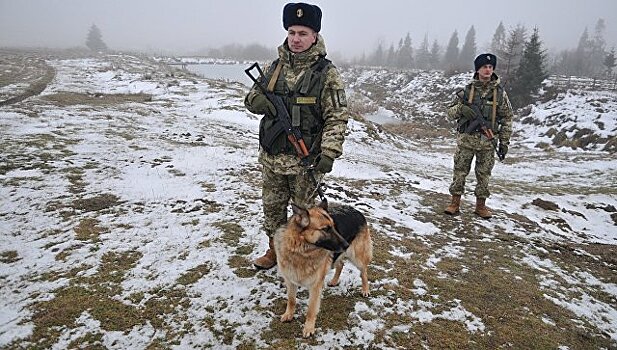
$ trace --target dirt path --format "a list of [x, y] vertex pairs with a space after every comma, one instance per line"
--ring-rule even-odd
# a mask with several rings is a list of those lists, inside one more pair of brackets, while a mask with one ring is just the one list
[[8, 105], [22, 101], [32, 96], [40, 94], [52, 80], [55, 76], [55, 70], [47, 64], [44, 59], [37, 55], [6, 51], [0, 51], [0, 106]]

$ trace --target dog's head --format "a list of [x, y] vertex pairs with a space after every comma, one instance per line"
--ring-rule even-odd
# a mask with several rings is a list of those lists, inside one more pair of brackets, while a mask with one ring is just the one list
[[334, 221], [327, 211], [327, 202], [323, 201], [318, 206], [307, 209], [292, 204], [293, 215], [291, 221], [300, 228], [300, 233], [306, 242], [331, 251], [338, 252], [345, 251], [349, 246], [349, 244], [336, 229]]

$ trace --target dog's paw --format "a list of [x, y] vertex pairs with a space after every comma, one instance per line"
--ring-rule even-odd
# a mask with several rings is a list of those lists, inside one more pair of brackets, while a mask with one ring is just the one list
[[282, 315], [280, 319], [283, 322], [288, 322], [292, 320], [293, 318], [293, 313], [286, 313]]
[[303, 337], [306, 338], [310, 337], [311, 336], [315, 333], [315, 329], [314, 325], [306, 325], [305, 323], [303, 330]]
[[368, 289], [364, 290], [364, 288], [361, 292], [362, 296], [365, 297], [369, 297], [370, 295], [370, 291]]
[[332, 280], [330, 281], [329, 281], [327, 285], [330, 287], [334, 287], [339, 285], [339, 281]]

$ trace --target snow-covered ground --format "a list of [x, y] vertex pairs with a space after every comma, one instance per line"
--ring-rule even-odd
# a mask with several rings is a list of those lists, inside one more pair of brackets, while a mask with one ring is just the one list
[[[463, 214], [453, 217], [442, 215], [451, 178], [453, 139], [444, 139], [428, 148], [423, 140], [410, 140], [385, 132], [370, 123], [350, 120], [344, 154], [324, 181], [329, 199], [355, 205], [366, 214], [373, 229], [376, 254], [369, 273], [372, 295], [366, 299], [359, 296], [359, 273], [347, 265], [339, 287], [325, 290], [317, 333], [311, 341], [300, 338], [307, 296], [300, 292], [296, 321], [286, 325], [277, 320], [284, 307], [285, 290], [275, 270], [256, 273], [249, 262], [264, 251], [267, 243], [259, 229], [262, 221], [257, 141], [258, 117], [245, 111], [242, 101], [247, 88], [240, 84], [205, 79], [161, 66], [158, 62], [121, 54], [81, 59], [48, 59], [57, 76], [41, 95], [0, 108], [0, 294], [0, 347], [19, 348], [38, 347], [60, 349], [96, 344], [115, 349], [156, 347], [185, 348], [407, 348], [413, 346], [438, 349], [452, 343], [471, 348], [516, 347], [606, 348], [617, 345], [617, 280], [615, 254], [617, 242], [617, 157], [611, 152], [536, 148], [537, 143], [547, 142], [545, 128], [529, 129], [518, 120], [512, 149], [505, 162], [495, 165], [490, 202], [496, 213], [490, 221], [475, 218], [469, 194], [463, 204]], [[579, 127], [597, 127], [596, 119], [581, 99], [566, 97], [534, 107], [531, 116], [546, 121], [554, 109], [565, 115], [575, 110]], [[412, 103], [417, 110], [435, 110], [425, 102], [439, 90], [451, 90], [465, 80], [464, 75], [440, 80], [432, 87], [433, 71], [411, 84], [403, 79], [397, 90], [425, 96]], [[615, 134], [614, 92], [602, 92], [608, 104], [602, 122], [606, 135]], [[122, 100], [125, 94], [146, 94], [144, 101]], [[67, 102], [65, 95], [81, 97], [84, 103]], [[524, 317], [530, 326], [517, 325], [516, 317]], [[470, 294], [472, 284], [485, 298]], [[366, 92], [356, 81], [351, 88]], [[380, 107], [390, 112], [391, 100]], [[475, 183], [470, 175], [468, 189]], [[332, 316], [342, 309], [347, 314]]]

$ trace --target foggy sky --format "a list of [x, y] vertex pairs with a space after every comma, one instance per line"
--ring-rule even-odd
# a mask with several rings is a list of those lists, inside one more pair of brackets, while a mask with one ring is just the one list
[[[0, 47], [26, 46], [31, 47], [69, 47], [84, 46], [89, 27], [94, 23], [100, 28], [105, 42], [111, 49], [125, 50], [129, 49], [166, 52], [180, 51], [184, 53], [210, 47], [217, 48], [229, 43], [247, 44], [256, 43], [276, 47], [286, 38], [281, 19], [283, 5], [289, 1], [277, 0], [58, 0], [0, 0]], [[608, 49], [617, 46], [617, 0], [531, 0], [501, 1], [421, 0], [366, 1], [362, 0], [314, 0], [323, 10], [322, 32], [329, 53], [350, 57], [372, 52], [380, 40], [386, 47], [395, 44], [409, 31], [414, 47], [418, 47], [425, 35], [445, 46], [453, 32], [457, 30], [461, 46], [471, 25], [475, 27], [478, 50], [483, 51], [487, 47], [500, 21], [509, 29], [520, 23], [530, 29], [537, 26], [545, 48], [552, 51], [575, 48], [585, 27], [593, 34], [597, 19], [603, 18], [606, 24], [605, 37]]]

